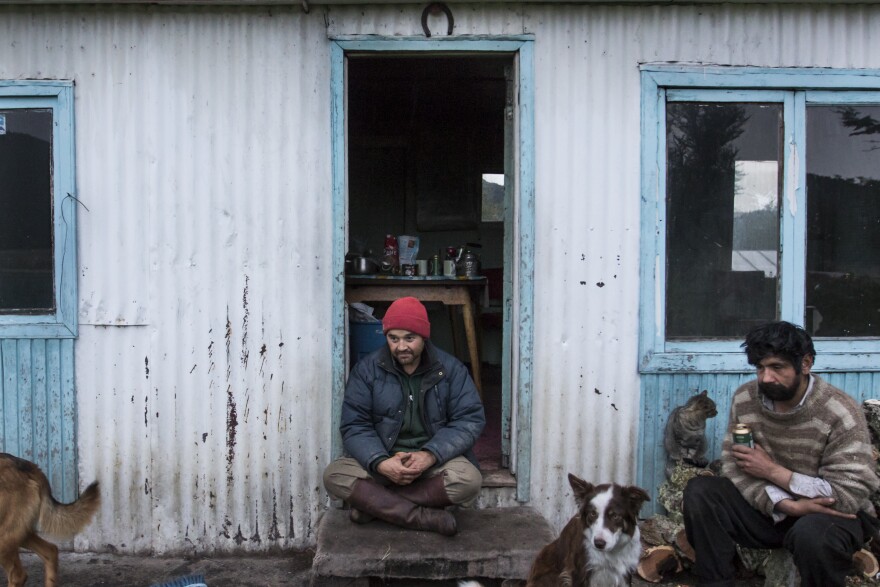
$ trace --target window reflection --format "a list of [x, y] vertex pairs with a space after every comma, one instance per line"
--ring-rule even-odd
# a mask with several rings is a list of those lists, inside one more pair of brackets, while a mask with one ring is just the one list
[[782, 168], [781, 150], [782, 106], [777, 104], [701, 103], [670, 103], [667, 107], [667, 271], [666, 335], [668, 339], [685, 339], [741, 337], [752, 325], [776, 318], [779, 243], [778, 210]]
[[482, 177], [481, 222], [503, 222], [504, 218], [504, 174], [490, 173], [483, 173]]
[[809, 105], [807, 109], [807, 277], [805, 301], [807, 307], [806, 324], [812, 335], [820, 337], [837, 337], [880, 336], [880, 106]]
[[731, 262], [731, 270], [745, 272], [763, 272], [765, 278], [776, 278], [778, 273], [777, 266], [778, 232], [776, 228], [778, 221], [778, 196], [779, 164], [775, 161], [735, 161], [733, 239], [733, 248]]
[[0, 313], [30, 313], [54, 310], [53, 276], [51, 166], [52, 111], [48, 110], [0, 110], [4, 122], [0, 138]]

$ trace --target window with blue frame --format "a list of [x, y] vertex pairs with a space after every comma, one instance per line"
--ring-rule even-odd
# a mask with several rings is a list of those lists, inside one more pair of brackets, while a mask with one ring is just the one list
[[76, 335], [76, 277], [73, 110], [73, 86], [71, 82], [27, 81], [0, 81], [0, 336], [5, 338], [28, 337], [70, 337]]
[[814, 338], [819, 353], [836, 356], [822, 365], [834, 369], [875, 369], [880, 357], [880, 72], [813, 69], [774, 69], [707, 67], [642, 66], [643, 151], [641, 368], [644, 372], [681, 370], [740, 371], [745, 365], [739, 345], [747, 331], [756, 324], [781, 318], [804, 326]]

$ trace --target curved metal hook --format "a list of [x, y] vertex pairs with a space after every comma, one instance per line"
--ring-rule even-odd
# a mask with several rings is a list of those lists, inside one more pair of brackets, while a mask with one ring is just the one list
[[428, 27], [427, 22], [429, 13], [436, 14], [441, 11], [446, 14], [448, 22], [447, 36], [452, 35], [454, 24], [454, 19], [450, 9], [444, 2], [431, 2], [423, 11], [421, 18], [422, 27], [426, 37], [431, 37], [431, 33]]

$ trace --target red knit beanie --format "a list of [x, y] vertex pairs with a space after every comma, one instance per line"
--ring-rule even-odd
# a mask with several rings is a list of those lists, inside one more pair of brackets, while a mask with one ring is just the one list
[[393, 329], [406, 330], [426, 338], [430, 338], [430, 324], [425, 306], [416, 297], [404, 297], [396, 300], [389, 307], [382, 321], [384, 334]]

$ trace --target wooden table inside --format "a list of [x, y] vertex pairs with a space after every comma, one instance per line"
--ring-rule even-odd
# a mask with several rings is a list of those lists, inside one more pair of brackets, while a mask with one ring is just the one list
[[482, 399], [482, 386], [476, 326], [476, 304], [481, 288], [485, 288], [487, 283], [486, 277], [467, 278], [424, 278], [377, 276], [346, 276], [345, 300], [349, 303], [362, 302], [391, 302], [401, 297], [412, 296], [423, 302], [440, 302], [451, 308], [461, 307], [473, 379]]

